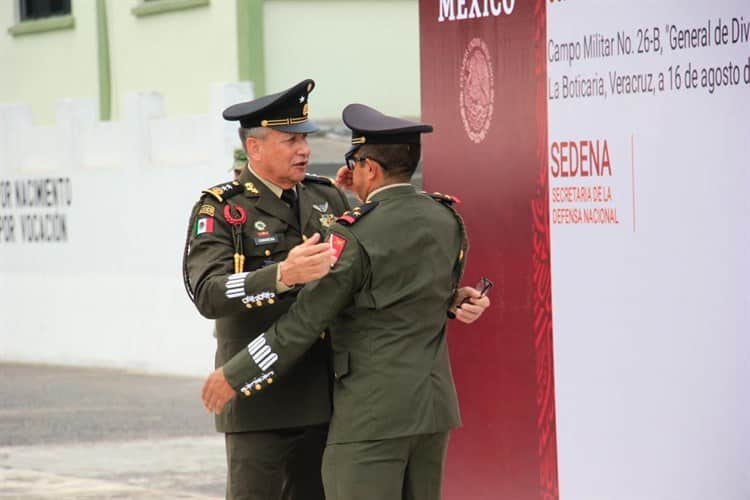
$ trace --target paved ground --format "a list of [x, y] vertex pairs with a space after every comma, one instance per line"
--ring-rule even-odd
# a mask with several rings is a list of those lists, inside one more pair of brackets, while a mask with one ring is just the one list
[[0, 363], [0, 499], [223, 499], [225, 467], [222, 435], [214, 434], [212, 417], [203, 411], [199, 399], [201, 380], [193, 378], [144, 375], [111, 370]]

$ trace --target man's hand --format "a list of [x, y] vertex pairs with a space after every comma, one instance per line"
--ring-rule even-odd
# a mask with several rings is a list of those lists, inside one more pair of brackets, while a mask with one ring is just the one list
[[456, 319], [468, 324], [473, 322], [481, 316], [484, 311], [490, 304], [490, 299], [486, 296], [481, 296], [479, 291], [472, 287], [463, 287], [458, 290], [457, 295], [451, 310], [455, 315]]
[[202, 399], [204, 407], [208, 412], [219, 414], [222, 410], [226, 403], [234, 397], [235, 391], [228, 383], [224, 376], [223, 369], [221, 366], [211, 374], [205, 381], [202, 391]]
[[346, 166], [342, 166], [337, 172], [335, 183], [340, 189], [351, 191], [352, 189], [352, 171], [347, 168]]
[[292, 248], [284, 261], [280, 263], [280, 274], [279, 278], [282, 283], [290, 287], [298, 284], [302, 284], [319, 279], [328, 274], [330, 270], [332, 255], [332, 250], [328, 243], [319, 243], [321, 237], [319, 233], [315, 234], [299, 245]]

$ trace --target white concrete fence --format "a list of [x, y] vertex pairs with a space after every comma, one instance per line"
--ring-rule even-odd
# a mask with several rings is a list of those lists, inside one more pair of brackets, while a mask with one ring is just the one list
[[214, 345], [211, 322], [200, 317], [183, 291], [181, 261], [190, 208], [199, 196], [200, 190], [228, 179], [233, 149], [237, 144], [237, 124], [223, 121], [220, 111], [228, 105], [253, 98], [252, 84], [245, 82], [234, 84], [216, 84], [211, 87], [208, 115], [165, 117], [163, 96], [156, 93], [142, 93], [125, 96], [121, 121], [99, 122], [94, 99], [68, 99], [59, 103], [55, 126], [34, 126], [28, 104], [0, 104], [0, 360], [117, 367], [165, 373], [203, 375], [212, 368]]

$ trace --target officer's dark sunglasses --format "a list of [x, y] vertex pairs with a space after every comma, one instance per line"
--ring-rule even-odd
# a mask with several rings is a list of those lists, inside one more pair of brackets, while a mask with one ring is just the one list
[[365, 156], [357, 158], [352, 155], [345, 157], [348, 170], [353, 171], [357, 163], [364, 163], [368, 159], [376, 162], [380, 164], [383, 169], [388, 170], [385, 164], [379, 160], [369, 157]]
[[351, 156], [346, 158], [346, 165], [349, 170], [352, 171], [358, 163], [364, 163], [367, 159], [367, 157], [365, 156], [359, 158], [353, 157], [355, 156]]

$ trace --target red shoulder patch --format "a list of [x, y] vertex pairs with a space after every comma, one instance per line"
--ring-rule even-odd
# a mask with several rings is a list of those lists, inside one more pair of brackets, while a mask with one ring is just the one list
[[332, 259], [331, 268], [333, 268], [338, 261], [343, 252], [346, 245], [347, 241], [344, 237], [336, 233], [331, 233], [329, 241], [330, 246], [332, 250]]
[[353, 225], [356, 221], [356, 220], [353, 216], [346, 214], [336, 218], [337, 222], [344, 222], [348, 225]]

